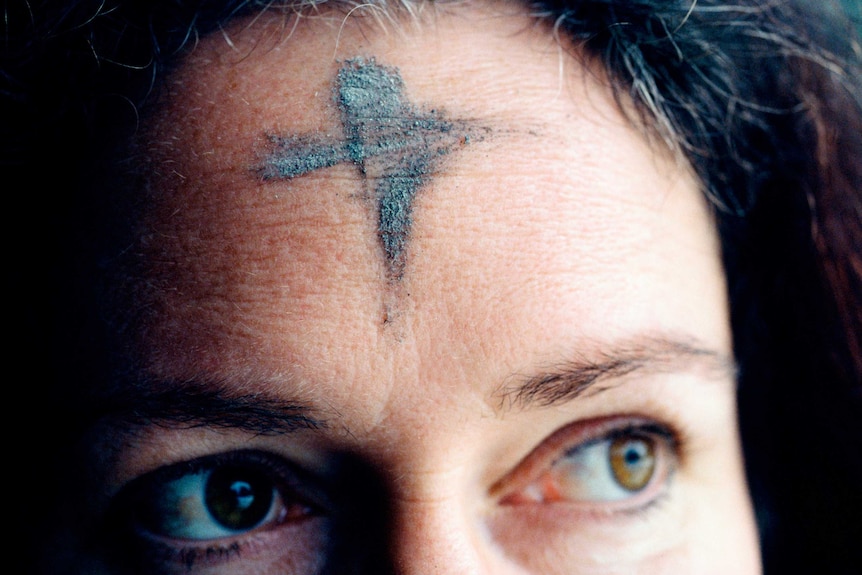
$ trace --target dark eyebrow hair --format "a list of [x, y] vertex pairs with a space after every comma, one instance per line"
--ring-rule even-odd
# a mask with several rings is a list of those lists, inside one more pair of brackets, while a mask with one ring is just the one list
[[573, 400], [579, 397], [593, 395], [614, 387], [612, 382], [635, 372], [660, 373], [704, 368], [711, 377], [732, 377], [735, 381], [737, 369], [735, 361], [726, 354], [705, 347], [695, 340], [660, 337], [641, 337], [607, 347], [596, 355], [577, 357], [537, 374], [526, 376], [515, 374], [498, 391], [501, 409], [514, 408], [520, 409], [548, 407]]
[[302, 430], [316, 430], [328, 427], [326, 421], [309, 406], [297, 401], [292, 401], [260, 392], [242, 394], [228, 389], [225, 384], [186, 382], [161, 382], [158, 386], [135, 384], [125, 386], [99, 401], [91, 419], [121, 426], [142, 427], [155, 425], [176, 428], [204, 427], [239, 430], [260, 435], [280, 435]]

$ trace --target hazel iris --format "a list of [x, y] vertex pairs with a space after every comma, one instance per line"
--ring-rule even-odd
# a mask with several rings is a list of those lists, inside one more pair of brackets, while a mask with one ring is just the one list
[[625, 436], [615, 439], [611, 444], [609, 450], [611, 468], [615, 479], [622, 488], [631, 491], [638, 491], [647, 486], [654, 473], [656, 467], [655, 442], [651, 438], [642, 436]]

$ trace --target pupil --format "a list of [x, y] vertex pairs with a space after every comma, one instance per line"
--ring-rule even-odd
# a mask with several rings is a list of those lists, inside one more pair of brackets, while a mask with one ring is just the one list
[[267, 517], [273, 501], [273, 486], [271, 480], [264, 474], [256, 470], [236, 467], [222, 467], [211, 472], [206, 485], [205, 502], [208, 510], [214, 520], [224, 527], [234, 530], [243, 530], [253, 528]]
[[635, 445], [631, 445], [625, 455], [625, 459], [626, 463], [632, 465], [638, 463], [641, 459], [642, 455], [641, 451], [643, 446], [640, 443]]

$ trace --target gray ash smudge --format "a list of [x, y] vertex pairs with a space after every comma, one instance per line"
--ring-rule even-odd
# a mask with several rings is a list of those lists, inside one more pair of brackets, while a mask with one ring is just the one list
[[319, 169], [330, 167], [343, 162], [347, 159], [341, 147], [326, 140], [307, 137], [288, 136], [271, 138], [276, 149], [267, 159], [261, 171], [263, 179], [291, 179]]
[[403, 82], [397, 70], [377, 65], [373, 59], [367, 61], [360, 58], [345, 62], [339, 72], [336, 86], [338, 102], [346, 132], [351, 158], [362, 170], [363, 175], [367, 175], [367, 162], [376, 163], [376, 158], [383, 159], [382, 173], [376, 180], [375, 194], [378, 211], [378, 232], [393, 276], [397, 278], [403, 275], [406, 251], [412, 225], [413, 203], [418, 192], [434, 169], [436, 160], [458, 142], [458, 138], [452, 138], [453, 124], [443, 118], [434, 110], [424, 112], [415, 108], [403, 95]]
[[344, 62], [338, 72], [333, 92], [333, 99], [340, 112], [344, 133], [344, 140], [301, 135], [273, 138], [274, 149], [260, 170], [264, 179], [290, 179], [347, 161], [357, 166], [363, 179], [373, 187], [373, 198], [377, 203], [378, 233], [388, 264], [390, 277], [400, 279], [403, 275], [413, 218], [413, 206], [416, 196], [435, 171], [441, 158], [457, 147], [466, 144], [474, 132], [463, 122], [448, 120], [437, 110], [424, 111], [411, 104], [404, 96], [404, 83], [397, 69], [378, 65], [374, 59], [355, 58]]

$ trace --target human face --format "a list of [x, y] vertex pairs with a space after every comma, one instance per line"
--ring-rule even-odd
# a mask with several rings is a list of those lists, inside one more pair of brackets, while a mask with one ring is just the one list
[[284, 28], [281, 17], [263, 16], [202, 40], [170, 80], [163, 106], [139, 140], [150, 170], [152, 200], [137, 249], [146, 265], [139, 302], [147, 311], [136, 335], [136, 382], [125, 391], [135, 419], [100, 446], [109, 526], [127, 572], [232, 574], [399, 573], [408, 574], [759, 573], [757, 544], [737, 433], [727, 301], [715, 228], [692, 173], [632, 127], [614, 102], [601, 72], [584, 64], [525, 14], [482, 6], [456, 6], [388, 31], [354, 18], [310, 18]]

